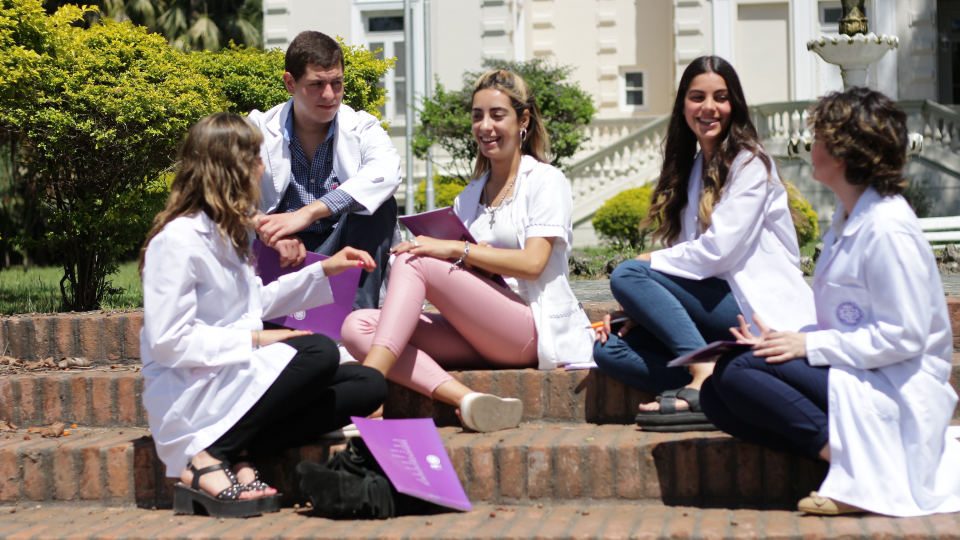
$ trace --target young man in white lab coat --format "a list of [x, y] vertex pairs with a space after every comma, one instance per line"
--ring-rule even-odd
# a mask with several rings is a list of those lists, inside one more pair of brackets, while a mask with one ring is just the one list
[[901, 517], [960, 511], [960, 442], [945, 435], [958, 399], [950, 383], [953, 338], [937, 264], [912, 209], [900, 194], [908, 184], [901, 174], [907, 159], [906, 115], [888, 97], [864, 87], [826, 96], [812, 113], [816, 139], [811, 152], [814, 178], [830, 188], [841, 200], [816, 268], [814, 288], [818, 327], [806, 332], [771, 331], [758, 320], [763, 335], [755, 339], [742, 317], [737, 339], [755, 343], [753, 351], [721, 361], [703, 387], [701, 398], [705, 413], [718, 427], [744, 440], [829, 461], [829, 473], [818, 491], [800, 501], [797, 508], [808, 513], [829, 515], [865, 511]]
[[292, 99], [265, 112], [253, 110], [248, 118], [261, 129], [264, 137], [261, 154], [265, 167], [261, 188], [260, 211], [264, 214], [257, 223], [260, 239], [280, 252], [282, 266], [302, 263], [307, 251], [330, 255], [347, 246], [367, 251], [377, 263], [375, 272], [362, 274], [354, 308], [378, 308], [381, 284], [396, 230], [397, 204], [393, 196], [400, 183], [400, 158], [388, 135], [374, 116], [343, 104], [344, 56], [337, 41], [320, 32], [306, 31], [296, 36], [286, 52], [284, 82]]

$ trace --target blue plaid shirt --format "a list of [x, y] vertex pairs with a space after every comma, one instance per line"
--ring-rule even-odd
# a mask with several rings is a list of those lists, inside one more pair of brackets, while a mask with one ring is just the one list
[[347, 193], [338, 189], [340, 182], [333, 167], [334, 149], [334, 134], [337, 128], [337, 116], [332, 122], [325, 141], [315, 150], [312, 161], [308, 162], [305, 153], [300, 144], [293, 126], [293, 109], [286, 122], [283, 134], [291, 149], [291, 180], [277, 209], [276, 213], [284, 213], [296, 211], [318, 200], [323, 201], [333, 213], [330, 217], [317, 220], [303, 230], [314, 233], [325, 233], [336, 228], [342, 213], [359, 211], [365, 208]]

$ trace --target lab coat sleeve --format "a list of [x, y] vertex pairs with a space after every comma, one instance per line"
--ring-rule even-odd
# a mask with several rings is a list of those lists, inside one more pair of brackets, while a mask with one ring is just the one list
[[260, 288], [260, 299], [263, 312], [261, 319], [271, 319], [288, 315], [297, 311], [309, 309], [334, 302], [334, 300], [329, 279], [325, 276], [321, 263], [317, 262], [294, 272], [280, 276], [276, 281]]
[[769, 191], [775, 187], [770, 181], [767, 169], [759, 158], [753, 158], [741, 167], [731, 171], [733, 177], [711, 215], [711, 225], [696, 240], [679, 243], [669, 248], [653, 252], [651, 256], [651, 268], [660, 272], [692, 280], [701, 280], [721, 274], [734, 268], [754, 244], [763, 227], [763, 217]]
[[342, 181], [338, 189], [343, 190], [366, 209], [365, 214], [372, 214], [397, 191], [401, 181], [400, 157], [388, 134], [380, 125], [378, 120], [370, 114], [358, 111], [359, 121], [356, 132], [360, 147], [360, 166], [356, 174]]
[[204, 257], [212, 257], [202, 246], [185, 244], [172, 236], [161, 233], [152, 239], [147, 249], [143, 274], [144, 318], [143, 332], [153, 360], [164, 367], [174, 368], [216, 367], [249, 361], [252, 351], [252, 335], [250, 329], [210, 326], [197, 318], [197, 278], [199, 263]]
[[528, 202], [527, 210], [529, 220], [525, 228], [526, 238], [537, 237], [549, 238], [554, 237], [566, 243], [568, 230], [571, 226], [572, 216], [572, 197], [570, 184], [562, 172], [550, 166], [535, 182], [531, 189], [531, 195]]
[[906, 232], [885, 232], [877, 235], [866, 245], [860, 267], [865, 276], [866, 292], [872, 316], [866, 317], [865, 324], [845, 333], [835, 329], [820, 330], [806, 334], [806, 345], [809, 364], [816, 366], [847, 366], [863, 369], [880, 368], [913, 358], [923, 352], [933, 319], [933, 307], [922, 300], [931, 296], [924, 276], [928, 275], [925, 269], [929, 256], [922, 251], [921, 242]]

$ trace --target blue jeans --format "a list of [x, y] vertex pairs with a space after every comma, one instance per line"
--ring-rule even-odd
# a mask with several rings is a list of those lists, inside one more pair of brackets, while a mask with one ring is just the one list
[[805, 359], [799, 358], [780, 363], [767, 363], [764, 358], [754, 356], [752, 351], [719, 360], [713, 374], [705, 382], [701, 391], [701, 405], [708, 419], [724, 431], [742, 440], [778, 450], [802, 455], [817, 460], [820, 451], [828, 440], [828, 367], [811, 367]]
[[718, 278], [695, 281], [665, 274], [651, 269], [649, 262], [633, 260], [620, 264], [612, 274], [610, 284], [613, 295], [629, 316], [640, 324], [622, 338], [610, 334], [605, 345], [597, 341], [594, 348], [594, 358], [600, 369], [609, 376], [633, 388], [653, 394], [685, 386], [693, 380], [686, 368], [667, 368], [666, 364], [672, 359], [702, 347], [712, 341], [733, 339], [728, 328], [739, 326], [737, 318], [740, 309], [726, 281]]

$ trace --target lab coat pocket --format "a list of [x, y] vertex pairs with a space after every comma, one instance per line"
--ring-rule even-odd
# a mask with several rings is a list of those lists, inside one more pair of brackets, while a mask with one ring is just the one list
[[574, 362], [585, 362], [590, 360], [592, 356], [592, 345], [590, 334], [587, 330], [589, 322], [578, 301], [574, 299], [569, 301], [546, 303], [542, 324], [538, 331], [538, 340], [546, 340], [556, 359], [562, 364]]
[[823, 293], [818, 298], [818, 319], [821, 325], [845, 332], [854, 330], [863, 326], [873, 319], [869, 293], [866, 288], [851, 284], [840, 285], [827, 282], [823, 289]]

